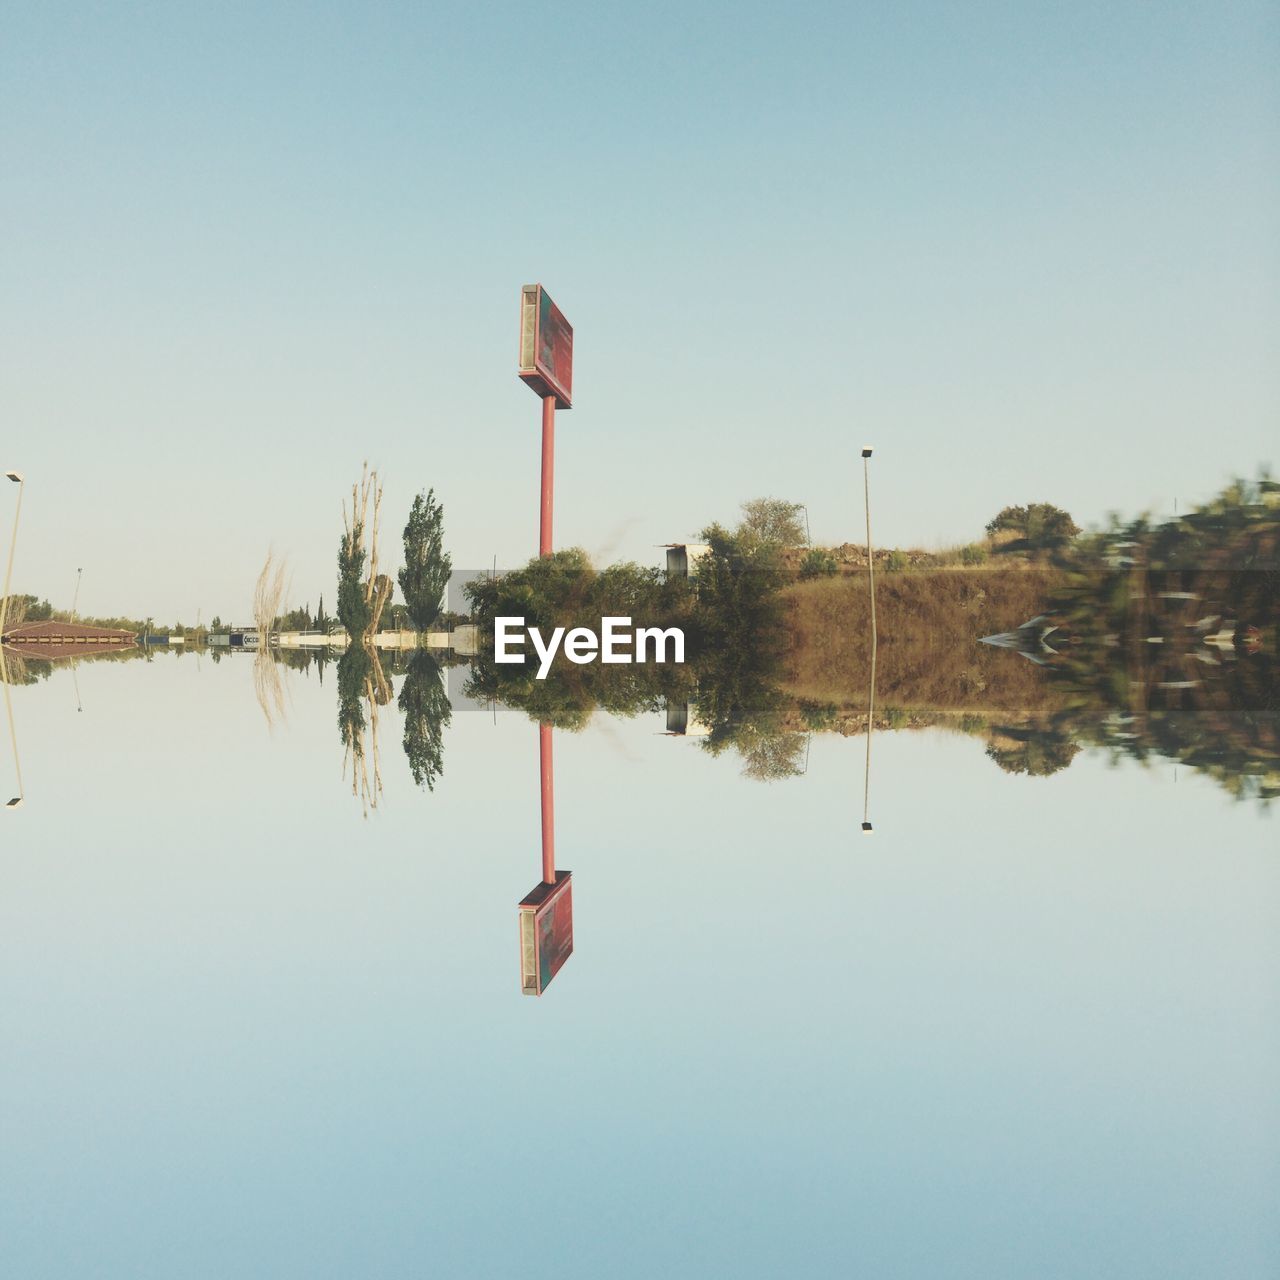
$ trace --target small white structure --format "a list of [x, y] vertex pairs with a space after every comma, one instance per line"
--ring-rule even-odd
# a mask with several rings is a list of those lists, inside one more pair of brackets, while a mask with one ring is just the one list
[[711, 728], [699, 718], [696, 703], [688, 702], [680, 703], [668, 701], [666, 711], [666, 735], [697, 738], [709, 736]]
[[669, 577], [687, 577], [696, 572], [697, 563], [712, 552], [709, 544], [695, 543], [662, 544], [666, 549], [666, 570]]
[[345, 648], [350, 641], [345, 631], [329, 632], [316, 631], [279, 633], [275, 642], [278, 648], [291, 649], [339, 647]]

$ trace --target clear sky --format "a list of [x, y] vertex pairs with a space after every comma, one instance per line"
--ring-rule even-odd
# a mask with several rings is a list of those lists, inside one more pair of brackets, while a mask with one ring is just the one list
[[[968, 540], [1005, 502], [1056, 501], [1081, 520], [1193, 500], [1274, 458], [1280, 406], [1280, 92], [1280, 22], [1275, 4], [710, 5], [272, 4], [0, 5], [0, 464], [29, 474], [14, 586], [69, 603], [78, 565], [86, 569], [82, 611], [244, 617], [267, 548], [289, 556], [296, 604], [332, 596], [341, 499], [367, 457], [387, 476], [384, 559], [392, 569], [412, 493], [432, 485], [445, 502], [449, 545], [459, 568], [516, 563], [537, 551], [538, 402], [515, 376], [518, 288], [542, 280], [576, 327], [575, 404], [559, 425], [556, 543], [656, 563], [657, 549], [765, 492], [807, 503], [816, 540], [855, 538], [862, 522], [858, 446], [876, 444], [873, 502], [878, 541], [908, 543]], [[6, 549], [13, 490], [0, 490], [0, 550]]]
[[[558, 867], [574, 871], [574, 954], [541, 1000], [520, 995], [515, 905], [540, 877], [538, 730], [522, 716], [459, 711], [446, 731], [445, 774], [432, 794], [412, 786], [395, 702], [381, 710], [382, 805], [367, 823], [343, 773], [332, 667], [323, 685], [285, 668], [289, 716], [270, 733], [253, 696], [253, 662], [158, 655], [154, 663], [86, 663], [14, 692], [26, 806], [0, 821], [0, 1133], [0, 1273], [21, 1280], [394, 1280], [433, 1275], [474, 1280], [872, 1277], [879, 1280], [1257, 1280], [1280, 1273], [1274, 1186], [1280, 1148], [1280, 881], [1273, 812], [1235, 800], [1204, 774], [1086, 752], [1050, 779], [1001, 773], [976, 738], [935, 731], [877, 733], [871, 767], [872, 840], [860, 836], [864, 739], [815, 734], [805, 776], [767, 786], [740, 776], [741, 760], [660, 735], [661, 717], [596, 721], [555, 741]], [[8, 745], [0, 738], [0, 787], [13, 785]]]

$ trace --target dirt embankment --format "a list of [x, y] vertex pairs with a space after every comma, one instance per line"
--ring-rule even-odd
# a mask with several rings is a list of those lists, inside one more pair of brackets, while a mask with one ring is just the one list
[[[876, 574], [878, 636], [876, 698], [878, 704], [1030, 722], [1046, 719], [1060, 704], [1060, 694], [1046, 672], [1012, 652], [978, 644], [980, 636], [1010, 630], [1044, 610], [1059, 575], [1050, 569], [1020, 567], [1015, 569], [945, 570]], [[870, 662], [870, 611], [867, 576], [840, 576], [796, 583], [784, 589], [789, 645], [783, 690], [795, 697], [865, 714]]]

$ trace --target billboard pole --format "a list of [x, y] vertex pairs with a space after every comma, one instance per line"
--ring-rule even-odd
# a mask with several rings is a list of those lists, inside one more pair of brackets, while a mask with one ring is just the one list
[[[545, 558], [553, 554], [555, 412], [558, 407], [571, 408], [573, 329], [540, 285], [525, 285], [521, 291], [519, 376], [542, 400], [542, 416], [539, 540], [539, 556]], [[543, 884], [556, 887], [554, 828], [554, 785], [552, 724], [541, 721], [539, 731], [542, 868]]]
[[544, 720], [539, 725], [541, 808], [542, 876], [545, 884], [553, 886], [556, 881], [554, 815], [554, 780], [552, 746], [552, 725]]
[[554, 490], [554, 441], [556, 398], [554, 394], [548, 394], [542, 398], [542, 434], [539, 556], [544, 557], [552, 555], [552, 537]]
[[[554, 778], [551, 723], [544, 721], [539, 724], [539, 742], [541, 810], [542, 875], [544, 883], [554, 886], [556, 879], [554, 837]], [[539, 555], [545, 557], [552, 555], [554, 491], [554, 437], [556, 398], [553, 393], [542, 398], [542, 435]]]

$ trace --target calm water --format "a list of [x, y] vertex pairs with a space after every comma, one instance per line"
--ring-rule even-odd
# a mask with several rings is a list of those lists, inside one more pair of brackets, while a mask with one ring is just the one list
[[521, 995], [515, 905], [539, 880], [538, 728], [518, 714], [455, 711], [434, 793], [413, 786], [394, 703], [380, 710], [382, 796], [368, 818], [344, 776], [334, 679], [284, 671], [286, 718], [270, 730], [255, 698], [252, 661], [187, 657], [82, 666], [12, 692], [26, 804], [0, 816], [0, 977], [5, 1049], [0, 1062], [0, 1272], [9, 1277], [696, 1276], [1262, 1278], [1280, 1272], [1280, 964], [1280, 858], [1274, 816], [1186, 767], [1111, 761], [1088, 749], [1052, 778], [1002, 773], [976, 738], [935, 730], [876, 734], [871, 769], [872, 838], [861, 837], [864, 739], [815, 733], [803, 776], [763, 785], [650, 715], [555, 735], [559, 864], [574, 871], [575, 953], [540, 1000]]

